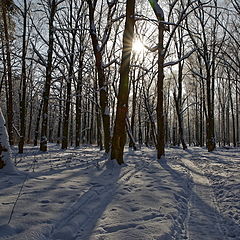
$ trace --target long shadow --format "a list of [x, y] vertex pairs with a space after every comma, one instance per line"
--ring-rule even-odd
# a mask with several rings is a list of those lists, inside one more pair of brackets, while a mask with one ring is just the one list
[[121, 168], [118, 167], [114, 168], [107, 168], [97, 177], [88, 178], [90, 179], [87, 181], [93, 185], [83, 194], [77, 199], [76, 199], [74, 205], [70, 206], [70, 210], [66, 211], [63, 215], [59, 216], [58, 220], [55, 222], [51, 236], [58, 239], [66, 239], [63, 234], [65, 234], [64, 230], [65, 228], [68, 234], [68, 230], [72, 228], [72, 232], [78, 229], [77, 235], [72, 236], [68, 236], [68, 240], [78, 238], [87, 240], [91, 235], [92, 231], [96, 225], [97, 221], [102, 215], [109, 203], [111, 202], [115, 192], [117, 189], [117, 183], [119, 179]]
[[[46, 153], [39, 154], [35, 151], [31, 151], [30, 153], [26, 152], [24, 155], [18, 154], [17, 158], [24, 159], [21, 163], [20, 162], [20, 166], [17, 166], [18, 169], [16, 173], [12, 174], [12, 173], [0, 173], [0, 177], [4, 183], [0, 187], [0, 197], [2, 192], [6, 189], [15, 185], [21, 184], [28, 174], [27, 180], [33, 179], [35, 178], [51, 176], [63, 172], [67, 170], [83, 169], [97, 166], [102, 161], [106, 158], [103, 156], [96, 159], [91, 159], [91, 156], [88, 157], [89, 151], [82, 151], [78, 154], [81, 160], [78, 160], [75, 155], [74, 159], [70, 159], [70, 166], [63, 162], [58, 166], [58, 159], [60, 159], [63, 157], [59, 155], [66, 151], [50, 151]], [[44, 157], [48, 159], [51, 155], [50, 154], [58, 153], [59, 154], [52, 157], [56, 160], [51, 160], [51, 163], [44, 162]], [[39, 165], [43, 165], [45, 164], [46, 168], [38, 172]], [[72, 153], [68, 151], [64, 157], [65, 158], [72, 157]], [[82, 154], [86, 155], [85, 160], [82, 159]], [[28, 157], [32, 157], [32, 160], [26, 159]], [[36, 156], [40, 156], [40, 159], [36, 158]]]
[[[68, 190], [73, 192], [69, 194], [77, 193], [78, 190], [85, 191], [84, 193], [78, 192], [77, 197], [76, 198], [76, 194], [72, 195], [74, 199], [74, 203], [71, 207], [71, 202], [66, 201], [64, 204], [62, 209], [72, 209], [80, 206], [79, 212], [83, 207], [82, 211], [86, 211], [87, 201], [85, 201], [87, 197], [92, 194], [94, 196], [99, 197], [95, 194], [102, 188], [114, 191], [116, 187], [120, 172], [120, 168], [112, 169], [108, 168], [104, 170], [99, 169], [99, 162], [103, 160], [103, 158], [100, 153], [99, 158], [94, 160], [92, 164], [90, 160], [92, 152], [86, 151], [85, 154], [90, 154], [89, 161], [85, 162], [81, 162], [77, 165], [72, 167], [66, 167], [62, 169], [51, 170], [47, 172], [40, 172], [30, 173], [29, 177], [24, 185], [22, 193], [20, 197], [21, 203], [17, 203], [14, 213], [18, 215], [22, 210], [20, 209], [23, 199], [38, 195], [40, 197], [38, 202], [31, 202], [29, 208], [30, 209], [34, 208], [34, 204], [38, 204], [47, 205], [50, 201], [44, 199], [57, 199], [57, 201], [61, 201], [61, 194], [70, 193], [64, 190], [59, 190], [61, 185], [68, 186], [64, 184], [74, 180], [76, 186], [76, 180], [80, 183], [79, 189], [76, 188]], [[31, 189], [31, 185], [37, 184], [36, 181], [40, 179], [40, 177], [47, 177], [45, 178], [41, 178], [44, 181], [49, 176], [56, 176], [56, 179], [52, 180], [50, 185], [46, 182], [43, 189], [37, 188]], [[108, 197], [106, 202], [105, 200], [97, 212], [91, 220], [92, 225], [96, 224], [98, 217], [96, 216], [101, 216], [108, 204], [111, 202], [112, 198]], [[46, 222], [47, 224], [51, 224], [55, 222], [54, 226], [61, 225], [62, 220], [61, 215], [57, 220], [51, 219]], [[29, 221], [29, 225], [33, 225], [32, 224], [33, 217], [28, 218], [27, 212], [22, 218], [25, 223]], [[60, 178], [61, 173], [69, 170], [74, 171], [63, 178]], [[79, 174], [80, 175], [88, 176], [85, 179], [86, 181], [82, 183], [78, 179]], [[70, 220], [73, 212], [66, 210], [65, 216], [69, 216]], [[4, 193], [4, 189], [9, 187], [13, 187], [13, 183], [11, 186], [6, 185], [5, 187], [1, 187], [1, 192]], [[22, 182], [23, 178], [21, 177], [19, 181], [15, 181], [15, 184], [18, 184]], [[100, 170], [103, 171], [100, 175], [98, 175]], [[46, 158], [50, 155], [45, 154]], [[110, 186], [107, 184], [111, 182]], [[17, 219], [20, 219], [19, 215]], [[68, 237], [63, 239], [69, 239]], [[80, 219], [82, 216], [79, 216]], [[41, 164], [45, 164], [44, 162]], [[56, 191], [55, 193], [52, 191]], [[79, 214], [81, 215], [81, 211]]]
[[[205, 159], [210, 162], [213, 159], [217, 159], [219, 163], [225, 164], [229, 164], [229, 161], [222, 159], [223, 156], [224, 158], [227, 154], [225, 153], [229, 152], [231, 154], [230, 157], [238, 157], [240, 152], [239, 148], [238, 148], [227, 150], [221, 147], [219, 148], [218, 148], [212, 152], [208, 152], [206, 149], [202, 148], [195, 148], [194, 150], [190, 149], [188, 149], [185, 151], [193, 155], [193, 158], [207, 158], [209, 159]], [[201, 154], [203, 150], [205, 150], [203, 153], [204, 155]], [[210, 156], [211, 154], [211, 158], [209, 158]]]
[[[233, 237], [233, 239], [240, 239], [239, 237], [240, 235], [240, 227], [238, 224], [228, 217], [225, 216], [220, 213], [215, 209], [204, 202], [196, 193], [192, 191], [192, 197], [196, 199], [196, 201], [200, 202], [200, 205], [204, 207], [199, 210], [205, 209], [203, 210], [208, 213], [212, 213], [218, 220], [221, 225], [224, 226], [224, 229], [223, 229], [225, 237], [227, 238], [229, 235]], [[164, 159], [163, 161], [158, 161], [161, 167], [173, 175], [174, 178], [178, 177], [180, 181], [183, 180], [184, 180], [180, 174], [175, 170], [169, 166], [168, 162]], [[209, 229], [207, 227], [209, 226], [206, 226], [205, 232], [208, 234]], [[232, 232], [231, 233], [232, 229], [237, 229], [237, 232], [233, 233]], [[159, 240], [165, 240], [165, 239], [164, 235], [162, 239], [160, 236]], [[191, 157], [195, 157], [197, 156], [193, 156]], [[191, 169], [188, 170], [192, 171]], [[189, 150], [188, 153], [190, 152]]]

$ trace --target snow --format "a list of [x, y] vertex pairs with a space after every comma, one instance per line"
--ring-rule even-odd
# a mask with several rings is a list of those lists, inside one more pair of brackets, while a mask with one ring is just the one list
[[[240, 206], [239, 202], [240, 190], [240, 176], [239, 172], [240, 154], [240, 149], [226, 149], [222, 148], [210, 154], [204, 148], [190, 148], [187, 152], [177, 148], [166, 148], [166, 157], [156, 161], [156, 150], [144, 147], [136, 151], [125, 149], [125, 164], [120, 166], [109, 159], [94, 146], [83, 146], [77, 149], [59, 150], [58, 146], [50, 145], [46, 153], [40, 152], [37, 148], [28, 146], [24, 154], [17, 154], [17, 147], [13, 152], [16, 157], [17, 169], [20, 174], [9, 174], [0, 172], [0, 239], [57, 240], [63, 239], [90, 240], [147, 240], [154, 239], [165, 240], [172, 239], [207, 240], [228, 239], [226, 240], [240, 239]], [[11, 211], [13, 213], [9, 224]]]
[[0, 173], [3, 172], [5, 172], [9, 174], [12, 173], [16, 173], [15, 167], [14, 166], [11, 160], [11, 150], [8, 139], [9, 139], [6, 127], [5, 126], [5, 120], [2, 113], [1, 108], [0, 109], [0, 141], [1, 147], [5, 149], [6, 150], [1, 153], [0, 153], [2, 161], [4, 162], [5, 166], [2, 168], [0, 168]]

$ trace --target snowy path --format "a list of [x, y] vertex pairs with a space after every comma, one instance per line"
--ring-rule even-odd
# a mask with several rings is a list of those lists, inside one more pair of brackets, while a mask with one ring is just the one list
[[221, 229], [223, 233], [225, 238], [221, 237], [224, 239], [235, 240], [240, 240], [240, 173], [240, 158], [239, 149], [229, 148], [221, 148], [211, 153], [195, 151], [194, 158], [194, 162], [205, 172], [205, 176], [207, 176], [212, 188], [216, 201], [217, 206], [219, 213], [218, 220], [221, 225]]
[[189, 211], [186, 223], [186, 228], [187, 236], [189, 240], [223, 240], [223, 234], [221, 230], [221, 227], [218, 221], [218, 213], [214, 198], [208, 178], [204, 174], [199, 167], [198, 167], [191, 161], [183, 157], [182, 161], [189, 170], [193, 180], [193, 187], [189, 203]]

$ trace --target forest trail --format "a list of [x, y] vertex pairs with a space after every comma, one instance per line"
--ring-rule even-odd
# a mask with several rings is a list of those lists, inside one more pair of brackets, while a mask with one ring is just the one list
[[188, 205], [188, 214], [185, 223], [186, 231], [186, 235], [188, 240], [196, 240], [194, 239], [203, 240], [223, 240], [223, 233], [221, 229], [220, 223], [218, 221], [219, 218], [215, 198], [213, 193], [208, 178], [204, 174], [202, 170], [190, 160], [188, 160], [192, 158], [183, 158], [182, 161], [183, 163], [188, 169], [193, 181], [193, 186]]

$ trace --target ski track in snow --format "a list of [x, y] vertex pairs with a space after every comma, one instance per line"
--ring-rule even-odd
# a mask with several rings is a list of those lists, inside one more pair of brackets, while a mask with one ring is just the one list
[[[212, 153], [205, 152], [200, 152], [198, 148], [195, 148], [194, 150], [179, 154], [180, 158], [193, 180], [193, 188], [189, 199], [187, 216], [184, 223], [186, 235], [186, 238], [190, 240], [223, 240], [240, 239], [240, 223], [239, 218], [240, 202], [239, 195], [240, 197], [239, 165], [240, 163], [238, 155], [230, 152], [229, 157], [227, 157], [225, 152], [220, 149]], [[233, 209], [236, 208], [229, 215], [228, 208]], [[228, 185], [234, 182], [238, 183], [232, 187]], [[221, 198], [223, 194], [231, 197], [226, 200], [226, 196]], [[235, 194], [228, 193], [235, 189]], [[233, 172], [238, 172], [238, 176], [233, 174]], [[223, 155], [221, 159], [221, 151]], [[224, 185], [226, 186], [224, 190]], [[228, 207], [226, 204], [227, 201]]]
[[[103, 179], [106, 176], [116, 178], [112, 180], [116, 183], [109, 184], [109, 182], [100, 184], [98, 183], [94, 186], [87, 190], [87, 192], [71, 207], [71, 211], [69, 211], [61, 217], [60, 221], [56, 223], [50, 235], [49, 239], [85, 239], [89, 233], [81, 233], [81, 230], [87, 229], [92, 227], [92, 221], [100, 216], [102, 211], [111, 200], [117, 189], [116, 182], [120, 185], [121, 183], [129, 181], [136, 173], [143, 169], [145, 165], [144, 164], [136, 169], [128, 170], [121, 174], [119, 178], [117, 177], [120, 171], [120, 167], [116, 165], [116, 169], [114, 169], [114, 165], [112, 169], [107, 169], [103, 175]], [[75, 229], [81, 229], [77, 235], [73, 234]]]
[[195, 158], [194, 160], [198, 166], [202, 168], [212, 187], [212, 191], [214, 196], [214, 200], [219, 213], [218, 217], [218, 221], [220, 225], [224, 238], [228, 240], [235, 239], [240, 240], [240, 159], [239, 150], [237, 151], [233, 148], [221, 148], [216, 151], [211, 153], [203, 152], [199, 158], [199, 154], [195, 153]]
[[[112, 162], [106, 161], [106, 157], [95, 148], [86, 146], [80, 149], [58, 150], [56, 146], [52, 146], [48, 153], [43, 154], [32, 147], [23, 155], [16, 154], [17, 168], [25, 172], [24, 175], [3, 175], [2, 186], [0, 193], [0, 239], [21, 240], [129, 240], [240, 240], [240, 207], [239, 203], [240, 189], [240, 162], [239, 149], [221, 149], [209, 154], [204, 148], [192, 148], [186, 151], [176, 148], [166, 149], [166, 159], [156, 160], [155, 150], [144, 148], [138, 151], [125, 151], [125, 165], [120, 167]], [[6, 224], [20, 187], [27, 173], [28, 177], [13, 214], [11, 224]]]
[[193, 163], [185, 158], [181, 160], [187, 168], [191, 169], [190, 171], [193, 181], [193, 187], [188, 206], [189, 207], [188, 212], [189, 210], [188, 216], [186, 220], [187, 236], [189, 240], [199, 239], [200, 240], [210, 240], [214, 239], [217, 240], [221, 240], [223, 236], [218, 220], [218, 216], [216, 206], [213, 200], [214, 198], [208, 179], [204, 175], [202, 171]]

